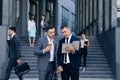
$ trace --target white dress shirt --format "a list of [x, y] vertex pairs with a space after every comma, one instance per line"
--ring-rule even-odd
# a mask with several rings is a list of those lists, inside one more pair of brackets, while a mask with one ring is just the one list
[[[67, 61], [65, 63], [65, 55], [64, 58], [64, 62], [62, 63], [66, 64], [70, 63], [69, 55], [68, 54], [70, 53], [64, 53], [67, 54]], [[69, 45], [72, 35], [72, 33], [69, 37], [68, 42]], [[67, 39], [65, 39], [65, 43], [67, 43]]]
[[87, 39], [83, 40], [81, 38], [81, 48], [84, 48], [85, 41], [89, 41]]
[[41, 26], [44, 27], [44, 20], [41, 21]]
[[48, 44], [52, 44], [52, 49], [50, 51], [50, 57], [49, 61], [52, 62], [50, 61], [54, 61], [54, 42], [53, 44], [54, 40], [55, 39], [50, 40], [50, 39], [47, 35], [48, 43]]
[[15, 33], [13, 33], [11, 37], [12, 39], [14, 37]]

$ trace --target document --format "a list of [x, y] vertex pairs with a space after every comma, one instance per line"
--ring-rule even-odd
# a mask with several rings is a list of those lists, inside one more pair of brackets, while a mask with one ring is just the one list
[[80, 41], [73, 41], [73, 42], [68, 44], [64, 43], [62, 45], [62, 53], [70, 53], [64, 49], [67, 47], [71, 47], [70, 46], [74, 47], [75, 50], [79, 50], [79, 47]]

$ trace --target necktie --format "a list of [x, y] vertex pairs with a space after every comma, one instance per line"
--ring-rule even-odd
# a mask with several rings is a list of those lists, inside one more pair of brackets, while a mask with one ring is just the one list
[[[65, 58], [65, 63], [67, 63], [67, 53], [64, 54]], [[69, 38], [66, 39], [66, 44], [68, 44], [68, 40]]]

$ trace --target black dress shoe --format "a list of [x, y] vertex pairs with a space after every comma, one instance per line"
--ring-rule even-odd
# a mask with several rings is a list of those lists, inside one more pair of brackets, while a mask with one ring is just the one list
[[19, 80], [23, 80], [23, 77], [21, 76], [20, 75]]

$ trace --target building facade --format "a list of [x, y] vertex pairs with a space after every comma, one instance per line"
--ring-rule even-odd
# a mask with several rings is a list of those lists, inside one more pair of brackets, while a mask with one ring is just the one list
[[[17, 34], [20, 36], [28, 36], [27, 25], [28, 20], [30, 15], [33, 14], [35, 16], [35, 20], [37, 28], [37, 36], [39, 36], [41, 32], [40, 33], [41, 29], [40, 31], [41, 27], [40, 26], [41, 21], [41, 17], [43, 14], [46, 15], [48, 23], [55, 26], [55, 28], [57, 28], [57, 24], [55, 23], [56, 19], [56, 8], [57, 8], [56, 6], [57, 0], [0, 0], [0, 32], [2, 36], [0, 38], [0, 43], [2, 43], [2, 45], [0, 45], [1, 54], [0, 59], [0, 79], [2, 79], [4, 77], [5, 69], [7, 65], [6, 65], [8, 60], [7, 55], [7, 44], [5, 43], [7, 39], [7, 31], [8, 27], [15, 26], [17, 30]], [[2, 73], [4, 74], [1, 74]]]
[[61, 35], [60, 28], [62, 24], [66, 24], [70, 27], [73, 34], [76, 34], [74, 33], [75, 31], [75, 0], [63, 0], [65, 1], [61, 0], [58, 0], [57, 4], [58, 8], [57, 13], [58, 14], [57, 21], [57, 26], [58, 28], [57, 29], [58, 35]]
[[119, 17], [119, 12], [117, 12], [117, 4], [120, 4], [116, 2], [118, 1], [116, 0], [76, 0], [76, 34], [78, 35], [82, 35], [80, 34], [84, 33], [88, 36], [97, 36], [97, 38], [99, 41], [102, 48], [107, 59], [109, 63], [113, 73], [115, 76], [116, 80], [120, 80], [120, 61], [119, 63], [120, 57], [120, 49], [119, 51], [120, 43], [120, 39], [119, 35], [120, 33], [120, 29], [117, 25], [117, 17]]
[[2, 0], [0, 0], [0, 26], [2, 23]]
[[28, 35], [27, 28], [27, 22], [30, 16], [30, 14], [34, 14], [35, 16], [35, 20], [37, 28], [37, 35], [40, 35], [40, 29], [41, 29], [40, 25], [41, 19], [41, 15], [46, 15], [47, 20], [50, 25], [54, 25], [56, 29], [56, 35], [61, 35], [60, 30], [61, 25], [64, 24], [68, 24], [68, 25], [71, 29], [74, 35], [75, 33], [75, 0], [63, 0], [65, 1], [61, 0], [1, 0], [0, 3], [1, 4], [0, 11], [1, 15], [0, 13], [0, 23], [1, 25], [5, 25], [9, 27], [11, 26], [15, 26], [17, 29], [17, 34], [19, 35], [26, 36]]
[[104, 1], [106, 0], [100, 0], [102, 1], [96, 0], [90, 0], [92, 1], [84, 0], [77, 0], [76, 3], [77, 4], [79, 4], [75, 6], [77, 7], [76, 9], [77, 13], [75, 14], [77, 14], [76, 19], [77, 17], [77, 31], [78, 29], [77, 34], [81, 34], [79, 33], [82, 32], [82, 31], [86, 33], [87, 35], [94, 36], [101, 33], [111, 29], [111, 28], [116, 27], [117, 22], [116, 21], [116, 16], [117, 18], [116, 11], [116, 3], [117, 3], [116, 1], [108, 0]]
[[55, 16], [56, 6], [55, 8], [56, 4], [56, 0], [55, 1], [53, 0], [1, 0], [0, 5], [1, 3], [0, 12], [1, 12], [0, 16], [1, 20], [0, 18], [0, 24], [3, 25], [7, 25], [9, 27], [11, 26], [15, 26], [17, 29], [17, 33], [20, 35], [27, 36], [27, 22], [31, 13], [32, 14], [35, 16], [35, 20], [38, 32], [37, 30], [37, 33], [39, 36], [40, 34], [40, 29], [41, 29], [40, 27], [41, 17], [43, 14], [46, 15], [47, 19], [49, 24], [53, 25], [57, 25], [53, 22], [55, 22], [56, 14]]
[[120, 27], [120, 0], [117, 0], [117, 26]]

